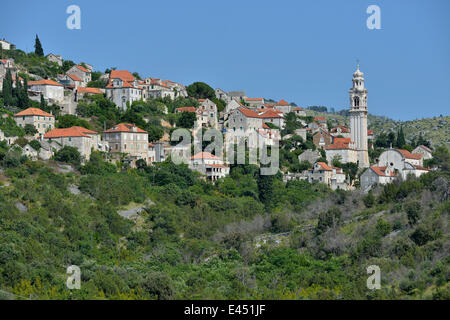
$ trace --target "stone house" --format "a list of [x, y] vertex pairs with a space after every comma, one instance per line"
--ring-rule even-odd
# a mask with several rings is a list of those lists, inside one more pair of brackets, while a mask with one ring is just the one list
[[40, 109], [36, 108], [29, 108], [27, 109], [15, 114], [13, 117], [16, 122], [18, 126], [24, 128], [28, 124], [33, 125], [38, 132], [35, 136], [41, 137], [48, 131], [53, 129], [55, 126], [55, 119], [54, 115], [48, 113]]
[[50, 80], [42, 79], [44, 80], [32, 81], [28, 81], [28, 91], [38, 96], [41, 95], [48, 101], [51, 103], [61, 103], [64, 99], [64, 87], [60, 83]]
[[319, 128], [317, 132], [313, 135], [313, 141], [314, 145], [318, 148], [324, 149], [325, 148], [333, 143], [333, 138], [329, 132], [323, 129]]
[[395, 178], [395, 173], [393, 168], [389, 166], [385, 166], [381, 167], [377, 166], [371, 166], [363, 172], [360, 177], [360, 182], [361, 188], [364, 192], [368, 192], [372, 187], [373, 185], [378, 184], [384, 185], [392, 182]]
[[270, 123], [276, 126], [281, 129], [283, 129], [284, 125], [284, 119], [282, 115], [274, 110], [270, 110], [269, 108], [269, 110], [261, 112], [259, 115], [260, 118], [266, 123]]
[[305, 117], [306, 115], [306, 114], [305, 110], [299, 107], [293, 107], [291, 110], [292, 113], [293, 111], [296, 115], [297, 116]]
[[97, 132], [78, 126], [75, 126], [70, 128], [54, 129], [48, 132], [44, 136], [44, 140], [50, 143], [56, 142], [62, 147], [68, 146], [77, 148], [81, 155], [83, 162], [89, 160], [92, 150], [104, 151], [105, 153], [108, 149], [108, 145], [102, 142], [100, 136]]
[[126, 71], [112, 70], [110, 74], [109, 81], [106, 87], [106, 98], [114, 102], [117, 106], [119, 108], [125, 111], [127, 108], [127, 103], [131, 104], [132, 102], [142, 100], [142, 87], [139, 87], [136, 79], [130, 72]]
[[134, 165], [137, 160], [144, 159], [148, 164], [148, 133], [135, 125], [127, 123], [120, 123], [103, 132], [103, 140], [109, 143], [109, 151], [112, 153], [127, 153]]
[[332, 163], [333, 159], [337, 156], [339, 158], [341, 163], [358, 163], [358, 154], [352, 141], [350, 141], [350, 138], [333, 138], [333, 144], [329, 145], [325, 147], [326, 155], [327, 162]]
[[52, 62], [56, 63], [60, 66], [64, 65], [63, 64], [63, 59], [61, 55], [56, 55], [52, 53], [51, 53], [46, 56], [46, 59]]
[[330, 130], [330, 134], [334, 137], [338, 137], [340, 136], [344, 138], [350, 138], [350, 129], [342, 125], [338, 125]]
[[288, 102], [283, 99], [276, 104], [275, 104], [274, 108], [278, 109], [279, 110], [285, 114], [291, 112], [292, 107]]
[[198, 100], [200, 104], [199, 109], [202, 109], [206, 115], [207, 119], [207, 125], [208, 127], [217, 129], [218, 127], [218, 111], [217, 106], [215, 103], [208, 99], [200, 99]]
[[16, 48], [17, 47], [13, 44], [7, 41], [3, 38], [4, 39], [0, 40], [0, 44], [3, 50], [15, 50]]
[[418, 145], [412, 152], [412, 154], [421, 154], [424, 160], [431, 159], [433, 158], [432, 154], [432, 150], [429, 148], [423, 145]]
[[298, 157], [299, 162], [306, 161], [307, 161], [312, 164], [316, 162], [321, 156], [319, 151], [315, 150], [308, 149], [301, 153]]
[[82, 87], [86, 87], [88, 83], [92, 80], [92, 71], [80, 65], [75, 65], [66, 72], [66, 74], [73, 74], [75, 75], [82, 80]]
[[190, 168], [199, 172], [206, 176], [206, 179], [213, 181], [213, 182], [228, 175], [230, 170], [228, 166], [224, 164], [222, 159], [208, 152], [201, 152], [191, 157], [189, 165]]

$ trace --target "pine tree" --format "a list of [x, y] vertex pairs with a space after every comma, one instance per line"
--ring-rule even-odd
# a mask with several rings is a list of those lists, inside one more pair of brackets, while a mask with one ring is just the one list
[[44, 56], [44, 52], [40, 41], [38, 37], [38, 35], [36, 35], [35, 44], [35, 54], [39, 56]]
[[28, 108], [30, 104], [30, 101], [28, 95], [28, 83], [26, 77], [24, 80], [24, 83], [22, 91], [23, 97], [22, 96], [23, 106], [24, 108]]
[[397, 138], [396, 144], [398, 148], [402, 148], [406, 143], [405, 136], [404, 137], [403, 127], [401, 127], [398, 133]]

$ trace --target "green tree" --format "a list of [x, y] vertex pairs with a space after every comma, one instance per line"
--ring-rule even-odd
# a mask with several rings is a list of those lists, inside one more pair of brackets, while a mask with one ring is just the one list
[[77, 166], [80, 165], [81, 161], [81, 156], [79, 152], [75, 147], [66, 146], [61, 149], [55, 153], [54, 157], [57, 161], [69, 163]]
[[194, 124], [196, 120], [196, 113], [194, 112], [182, 112], [180, 116], [177, 121], [177, 127], [190, 129], [193, 128]]
[[194, 83], [186, 87], [189, 96], [198, 99], [209, 99], [211, 100], [215, 98], [215, 93], [214, 89], [210, 87], [210, 86], [203, 82], [194, 82]]
[[30, 124], [26, 124], [24, 127], [25, 134], [28, 135], [33, 135], [37, 133], [38, 133], [38, 131], [35, 127], [34, 125]]
[[36, 33], [35, 44], [35, 54], [42, 57], [44, 56], [44, 52], [40, 41], [38, 36]]
[[7, 106], [11, 106], [15, 105], [13, 93], [13, 85], [12, 76], [10, 70], [8, 69], [6, 73], [5, 77], [3, 81], [2, 92], [4, 105]]
[[397, 148], [403, 148], [403, 147], [406, 143], [406, 142], [403, 130], [403, 126], [401, 126], [399, 132], [398, 130], [396, 144]]

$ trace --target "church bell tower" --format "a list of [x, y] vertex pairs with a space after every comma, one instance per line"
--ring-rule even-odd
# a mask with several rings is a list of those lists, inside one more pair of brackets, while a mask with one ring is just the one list
[[367, 129], [367, 90], [364, 86], [364, 74], [359, 69], [359, 63], [357, 69], [353, 74], [353, 87], [349, 90], [350, 102], [350, 123], [351, 139], [357, 151], [358, 159], [360, 168], [364, 168], [369, 166], [368, 148]]

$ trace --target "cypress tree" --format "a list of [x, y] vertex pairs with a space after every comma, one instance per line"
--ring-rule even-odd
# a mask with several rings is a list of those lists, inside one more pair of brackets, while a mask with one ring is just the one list
[[396, 143], [398, 148], [402, 148], [406, 143], [405, 137], [404, 136], [403, 127], [401, 127], [398, 133], [397, 137], [397, 141]]
[[10, 70], [8, 69], [5, 76], [3, 83], [2, 91], [4, 104], [5, 106], [9, 106], [13, 105], [14, 101], [13, 97], [13, 93], [12, 78]]
[[37, 34], [36, 33], [35, 46], [35, 54], [39, 56], [44, 56], [44, 52], [40, 41]]

